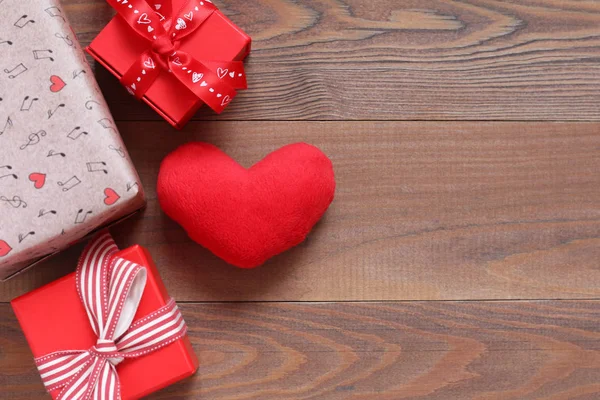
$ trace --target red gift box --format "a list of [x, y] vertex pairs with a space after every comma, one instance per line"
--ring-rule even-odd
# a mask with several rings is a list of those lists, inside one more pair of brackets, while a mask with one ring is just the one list
[[[252, 39], [220, 12], [216, 10], [190, 35], [181, 40], [179, 49], [199, 61], [242, 61], [250, 52]], [[139, 62], [140, 55], [147, 53], [151, 45], [147, 39], [135, 33], [132, 28], [121, 15], [116, 15], [97, 36], [86, 50], [101, 64], [121, 80], [135, 63]], [[163, 69], [158, 77], [142, 98], [146, 103], [176, 128], [181, 129], [204, 103], [171, 73]], [[178, 10], [190, 0], [172, 0], [172, 10]], [[152, 5], [154, 1], [148, 0], [148, 4]]]
[[[88, 317], [76, 290], [75, 273], [65, 277], [13, 300], [11, 304], [35, 358], [61, 350], [90, 349], [98, 339], [92, 329]], [[141, 398], [194, 374], [198, 367], [198, 361], [187, 335], [182, 338], [158, 350], [138, 358], [126, 359], [116, 367], [120, 382], [122, 399], [128, 400]], [[117, 256], [146, 267], [147, 271], [147, 282], [134, 321], [149, 314], [166, 305], [169, 298], [166, 289], [148, 252], [137, 245], [116, 253]], [[56, 398], [60, 392], [60, 388], [51, 392], [52, 398]]]

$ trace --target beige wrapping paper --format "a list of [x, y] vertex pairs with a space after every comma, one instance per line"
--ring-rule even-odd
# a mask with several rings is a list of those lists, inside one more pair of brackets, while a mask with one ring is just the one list
[[79, 45], [58, 2], [50, 0], [0, 0], [2, 11], [0, 15], [0, 279], [7, 279], [45, 256], [61, 250], [95, 230], [140, 209], [144, 204], [143, 190], [108, 109]]

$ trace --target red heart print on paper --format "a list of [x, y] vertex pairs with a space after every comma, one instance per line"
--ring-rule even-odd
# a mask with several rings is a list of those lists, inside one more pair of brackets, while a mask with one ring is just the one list
[[12, 249], [8, 244], [8, 243], [3, 240], [0, 240], [0, 257], [3, 257], [9, 254], [12, 250]]
[[53, 75], [49, 78], [52, 84], [50, 87], [50, 90], [55, 93], [61, 91], [66, 85], [66, 83], [59, 76]]
[[120, 197], [116, 192], [116, 191], [111, 188], [107, 188], [103, 191], [105, 196], [104, 203], [108, 206], [110, 206], [116, 203], [120, 198]]
[[41, 189], [45, 184], [46, 178], [46, 174], [40, 173], [31, 173], [29, 176], [29, 180], [34, 183], [34, 187], [37, 189]]

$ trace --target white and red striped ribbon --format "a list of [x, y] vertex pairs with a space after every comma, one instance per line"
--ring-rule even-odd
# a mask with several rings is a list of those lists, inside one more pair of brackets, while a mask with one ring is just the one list
[[188, 329], [174, 300], [170, 299], [165, 306], [137, 321], [132, 323], [146, 284], [147, 272], [145, 267], [115, 256], [119, 250], [108, 232], [100, 234], [87, 246], [79, 260], [76, 276], [77, 290], [88, 316], [92, 328], [98, 339], [96, 345], [88, 350], [68, 350], [55, 352], [38, 358], [35, 361], [43, 381], [48, 391], [61, 390], [56, 400], [121, 400], [118, 374], [115, 367], [124, 359], [143, 356], [182, 338]]

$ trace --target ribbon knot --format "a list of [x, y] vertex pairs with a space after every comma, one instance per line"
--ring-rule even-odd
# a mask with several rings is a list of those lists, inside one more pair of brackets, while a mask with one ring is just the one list
[[169, 58], [174, 56], [177, 52], [180, 46], [180, 40], [172, 40], [167, 33], [157, 36], [157, 38], [152, 43], [152, 52], [157, 56], [156, 58], [159, 65], [163, 70], [170, 70], [169, 63]]
[[120, 356], [117, 346], [114, 341], [110, 340], [102, 339], [98, 339], [97, 344], [90, 349], [90, 353], [95, 356], [99, 358], [104, 358], [114, 366], [116, 366], [122, 362], [125, 358]]
[[98, 340], [96, 344], [92, 349], [95, 353], [97, 353], [101, 355], [114, 353], [118, 351], [117, 347], [114, 341], [110, 340], [102, 339], [98, 339]]
[[81, 400], [120, 399], [120, 385], [116, 366], [127, 358], [141, 357], [182, 338], [186, 334], [187, 328], [174, 300], [170, 299], [165, 306], [146, 316], [132, 323], [140, 302], [146, 284], [147, 272], [145, 267], [116, 256], [118, 249], [109, 234], [105, 232], [96, 237], [85, 249], [79, 261], [76, 276], [77, 289], [92, 328], [97, 337], [96, 344], [88, 350], [62, 350], [40, 357], [35, 360], [42, 379], [48, 391], [61, 390], [56, 400]]
[[170, 56], [174, 54], [178, 50], [180, 46], [180, 42], [178, 40], [174, 41], [169, 38], [169, 35], [166, 33], [156, 38], [152, 43], [152, 51], [159, 56], [165, 58]]
[[[159, 76], [161, 70], [168, 71], [198, 98], [218, 113], [222, 112], [236, 95], [236, 89], [246, 89], [247, 85], [244, 67], [242, 61], [198, 60], [180, 49], [181, 42], [188, 39], [218, 8], [209, 1], [187, 0], [175, 15], [170, 0], [161, 0], [160, 13], [156, 11], [144, 0], [106, 0], [128, 24], [135, 33], [149, 42], [148, 50], [142, 53], [138, 59], [121, 78], [121, 82], [136, 98], [141, 99]], [[178, 91], [184, 88], [173, 88]]]

